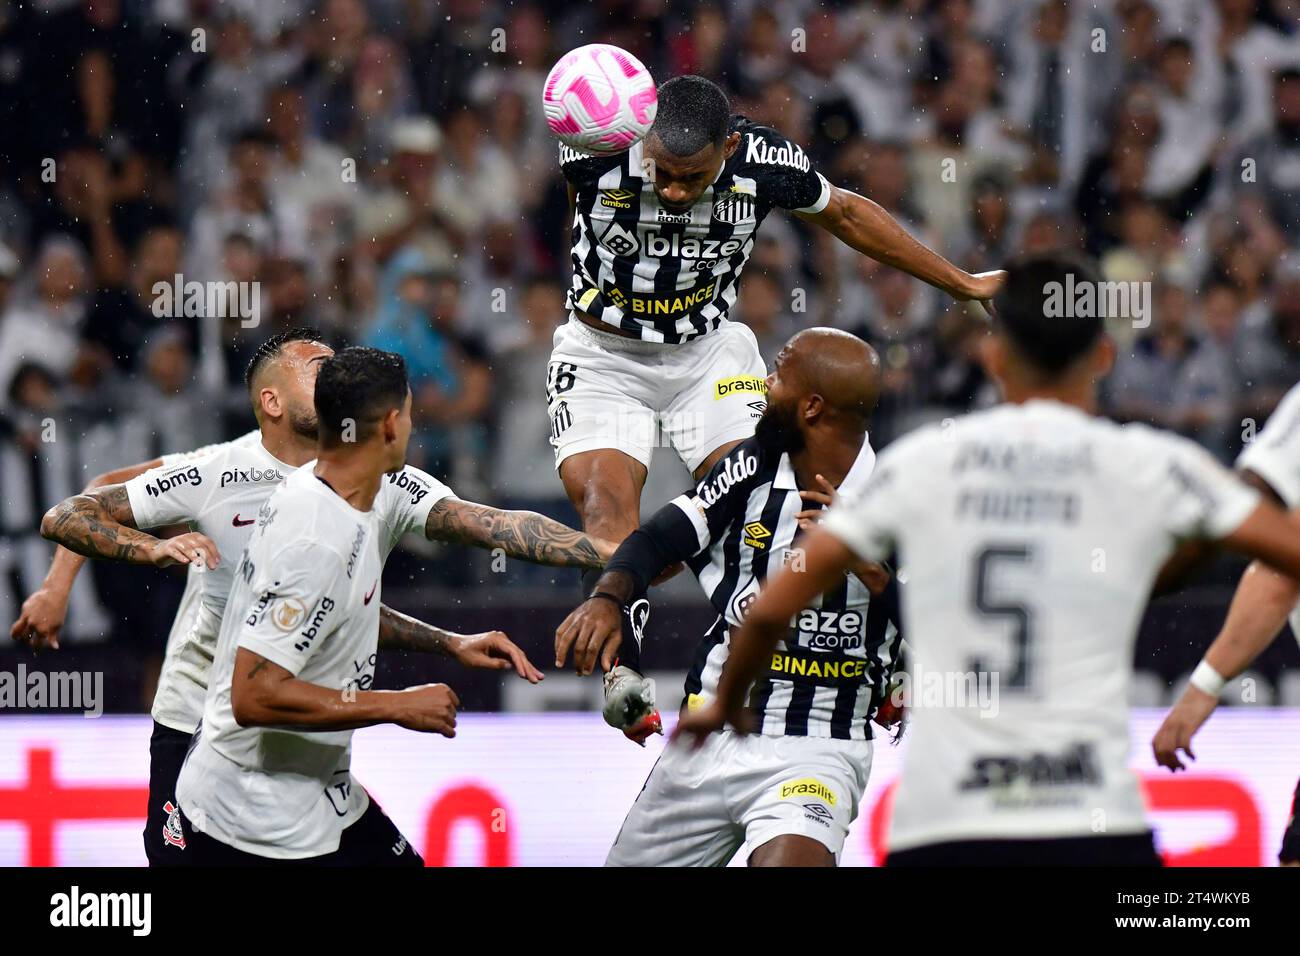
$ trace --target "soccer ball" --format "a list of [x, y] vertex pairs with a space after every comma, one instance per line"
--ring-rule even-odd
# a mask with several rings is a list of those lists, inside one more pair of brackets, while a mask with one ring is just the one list
[[550, 71], [543, 88], [543, 108], [548, 126], [560, 141], [574, 150], [593, 155], [606, 155], [623, 151], [642, 139], [653, 124], [657, 108], [657, 89], [651, 74], [637, 58], [621, 48], [606, 44], [590, 44], [575, 49], [563, 56]]

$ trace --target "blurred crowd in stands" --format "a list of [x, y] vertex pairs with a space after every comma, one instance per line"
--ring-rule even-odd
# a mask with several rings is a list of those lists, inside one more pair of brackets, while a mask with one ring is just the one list
[[[638, 54], [658, 79], [697, 71], [722, 83], [740, 111], [801, 143], [828, 179], [877, 201], [920, 238], [970, 271], [995, 268], [1011, 254], [1061, 245], [1089, 250], [1109, 281], [1150, 283], [1149, 325], [1121, 315], [1111, 322], [1122, 354], [1105, 394], [1109, 414], [1180, 430], [1229, 461], [1300, 374], [1300, 251], [1300, 173], [1300, 1], [1280, 0], [879, 0], [875, 2], [562, 0], [41, 0], [0, 4], [0, 454], [0, 619], [7, 620], [43, 575], [49, 549], [35, 534], [43, 510], [100, 471], [235, 435], [252, 426], [241, 372], [252, 347], [276, 330], [314, 324], [339, 340], [397, 349], [411, 363], [417, 430], [411, 459], [471, 498], [565, 514], [548, 442], [544, 374], [569, 279], [565, 190], [539, 106], [542, 81], [558, 54], [585, 42], [613, 42]], [[873, 439], [878, 446], [917, 424], [995, 400], [973, 354], [983, 326], [977, 313], [777, 212], [763, 224], [733, 318], [751, 324], [769, 358], [796, 328], [825, 323], [857, 332], [878, 348], [887, 371]], [[157, 283], [256, 283], [259, 322], [175, 307], [158, 316]], [[93, 634], [104, 622], [87, 609], [80, 630]]]

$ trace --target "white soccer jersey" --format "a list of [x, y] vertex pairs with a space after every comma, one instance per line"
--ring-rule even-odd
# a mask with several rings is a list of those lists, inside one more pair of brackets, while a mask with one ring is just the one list
[[821, 524], [862, 557], [879, 560], [898, 550], [903, 615], [913, 653], [910, 743], [893, 812], [890, 850], [956, 840], [1142, 833], [1147, 828], [1137, 781], [1128, 769], [1127, 698], [1136, 633], [1156, 575], [1182, 537], [1220, 538], [1234, 531], [1257, 505], [1260, 497], [1200, 448], [1184, 439], [1139, 425], [1119, 426], [1057, 402], [1005, 405], [914, 432], [883, 452], [863, 497], [829, 512]]
[[[204, 457], [188, 457], [145, 473], [125, 483], [137, 527], [146, 528], [183, 523], [213, 539], [221, 557], [217, 569], [188, 572], [199, 588], [198, 600], [183, 632], [170, 639], [152, 715], [161, 724], [186, 733], [192, 732], [201, 719], [208, 674], [226, 602], [241, 554], [252, 532], [256, 514], [276, 487], [294, 468], [274, 458], [263, 446], [259, 435], [255, 441], [240, 440], [222, 445]], [[432, 504], [452, 494], [450, 489], [422, 471], [409, 467], [386, 477], [375, 506], [384, 527], [384, 558], [407, 531], [422, 529]], [[183, 623], [179, 614], [173, 631]]]
[[293, 474], [266, 501], [244, 553], [229, 597], [231, 609], [221, 628], [201, 732], [180, 774], [176, 791], [182, 809], [196, 828], [237, 849], [267, 857], [294, 859], [324, 855], [336, 850], [342, 830], [360, 816], [369, 801], [349, 773], [351, 730], [312, 732], [239, 726], [234, 719], [230, 695], [237, 648], [247, 648], [307, 682], [346, 693], [371, 689], [376, 663], [382, 568], [387, 530], [376, 509], [358, 512], [316, 477], [310, 464]]
[[[166, 641], [164, 662], [160, 674], [151, 713], [153, 719], [164, 726], [187, 733], [191, 733], [201, 715], [202, 693], [198, 695], [196, 707], [193, 701], [187, 707], [183, 690], [186, 685], [185, 674], [190, 668], [187, 660], [189, 632], [196, 622], [199, 611], [203, 573], [194, 565], [188, 565], [186, 573], [186, 583]], [[261, 443], [260, 431], [255, 429], [227, 443], [216, 443], [186, 452], [161, 455], [160, 468], [167, 469], [186, 461], [195, 461], [232, 444]]]
[[[1289, 391], [1269, 418], [1265, 428], [1242, 450], [1235, 464], [1239, 471], [1251, 470], [1264, 480], [1279, 496], [1287, 508], [1293, 510], [1300, 508], [1300, 383]], [[1293, 636], [1300, 642], [1300, 604], [1289, 617]]]

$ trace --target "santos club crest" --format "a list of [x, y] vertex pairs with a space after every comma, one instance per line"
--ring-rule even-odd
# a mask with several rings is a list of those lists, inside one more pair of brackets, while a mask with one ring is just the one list
[[715, 201], [713, 213], [715, 220], [730, 224], [735, 224], [753, 217], [754, 213], [754, 198], [746, 194], [735, 192], [728, 192]]

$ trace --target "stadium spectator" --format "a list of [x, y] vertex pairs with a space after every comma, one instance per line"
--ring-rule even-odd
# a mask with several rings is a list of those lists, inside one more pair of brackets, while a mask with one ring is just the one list
[[[252, 346], [276, 329], [311, 323], [346, 341], [391, 347], [408, 358], [416, 397], [413, 460], [467, 493], [543, 503], [557, 494], [542, 410], [547, 336], [567, 316], [556, 299], [569, 271], [569, 201], [537, 95], [549, 67], [565, 49], [596, 40], [627, 45], [662, 79], [695, 69], [723, 83], [737, 112], [775, 126], [806, 149], [827, 178], [875, 201], [922, 241], [969, 269], [993, 269], [1014, 253], [1085, 246], [1102, 260], [1107, 279], [1160, 285], [1151, 329], [1113, 319], [1122, 354], [1107, 396], [1117, 414], [1172, 424], [1228, 461], [1300, 373], [1300, 271], [1282, 253], [1300, 245], [1300, 25], [1288, 5], [1247, 0], [1117, 0], [1113, 3], [875, 0], [859, 3], [556, 4], [408, 3], [391, 0], [231, 0], [217, 4], [176, 2], [18, 4], [0, 27], [0, 112], [17, 131], [0, 149], [0, 413], [24, 409], [26, 426], [0, 428], [0, 456], [17, 468], [39, 454], [64, 495], [96, 471], [244, 429], [242, 372]], [[872, 441], [878, 448], [918, 421], [960, 413], [988, 401], [989, 387], [973, 358], [984, 327], [978, 315], [889, 270], [865, 269], [860, 256], [794, 217], [767, 217], [734, 314], [752, 327], [766, 350], [803, 324], [852, 329], [880, 350], [886, 384]], [[257, 316], [156, 307], [156, 284], [239, 282], [260, 303]], [[30, 445], [30, 423], [53, 415], [67, 441]], [[13, 529], [3, 525], [0, 553], [27, 554]]]

